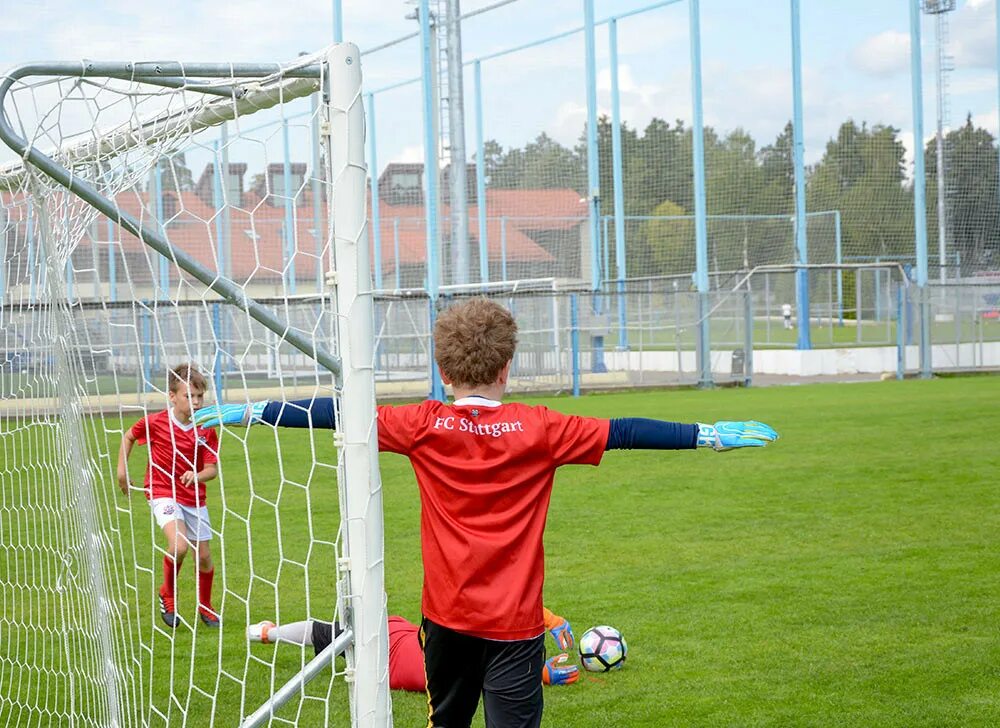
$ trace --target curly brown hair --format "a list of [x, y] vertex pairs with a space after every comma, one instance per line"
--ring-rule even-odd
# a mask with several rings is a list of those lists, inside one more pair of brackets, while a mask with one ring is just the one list
[[484, 386], [493, 384], [506, 364], [512, 360], [517, 344], [517, 325], [511, 313], [504, 307], [484, 297], [477, 297], [452, 306], [439, 315], [434, 327], [435, 360], [443, 373], [454, 384], [467, 387]]
[[205, 378], [195, 365], [184, 363], [170, 370], [168, 374], [168, 384], [170, 392], [177, 392], [181, 383], [187, 384], [189, 390], [198, 390], [203, 393], [207, 390], [207, 384]]

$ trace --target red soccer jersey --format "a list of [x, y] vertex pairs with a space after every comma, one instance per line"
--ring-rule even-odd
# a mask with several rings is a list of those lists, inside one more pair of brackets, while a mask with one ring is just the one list
[[390, 688], [421, 692], [426, 691], [426, 676], [424, 666], [424, 656], [418, 637], [419, 627], [400, 616], [388, 616], [389, 655], [389, 680]]
[[181, 483], [180, 477], [187, 471], [199, 472], [208, 464], [217, 463], [218, 439], [215, 429], [200, 427], [196, 428], [194, 424], [184, 425], [175, 419], [169, 409], [139, 419], [130, 430], [139, 445], [150, 444], [149, 462], [145, 477], [146, 499], [169, 497], [175, 499], [178, 504], [188, 506], [205, 506], [205, 483], [198, 483], [197, 492], [193, 486]]
[[529, 639], [543, 633], [542, 592], [544, 573], [543, 533], [556, 466], [573, 463], [598, 465], [606, 448], [609, 420], [565, 415], [540, 406], [534, 407], [516, 403], [506, 404], [470, 396], [449, 405], [431, 400], [415, 405], [378, 407], [378, 433], [380, 450], [408, 455], [415, 472], [421, 496], [421, 543], [424, 571], [422, 610], [427, 618], [445, 627], [474, 636], [502, 640]]

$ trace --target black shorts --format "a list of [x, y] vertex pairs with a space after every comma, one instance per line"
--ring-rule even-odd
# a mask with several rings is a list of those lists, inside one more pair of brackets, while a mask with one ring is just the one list
[[421, 624], [420, 637], [423, 648], [430, 713], [430, 725], [439, 728], [467, 728], [472, 720], [482, 695], [486, 728], [537, 728], [540, 724], [543, 710], [542, 673], [545, 652], [543, 635], [528, 640], [498, 641], [461, 634], [424, 618]]

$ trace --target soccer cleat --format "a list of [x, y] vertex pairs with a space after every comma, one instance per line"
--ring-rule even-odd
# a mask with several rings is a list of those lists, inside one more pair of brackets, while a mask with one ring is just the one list
[[180, 620], [176, 613], [175, 609], [174, 596], [166, 593], [165, 586], [161, 586], [159, 590], [160, 615], [165, 624], [171, 628], [175, 628], [179, 625]]
[[199, 606], [198, 610], [198, 614], [202, 622], [207, 626], [211, 628], [219, 628], [221, 625], [221, 621], [219, 616], [211, 607]]
[[253, 642], [260, 642], [266, 644], [271, 644], [268, 633], [276, 626], [273, 622], [265, 620], [257, 624], [249, 625], [246, 630], [247, 640]]

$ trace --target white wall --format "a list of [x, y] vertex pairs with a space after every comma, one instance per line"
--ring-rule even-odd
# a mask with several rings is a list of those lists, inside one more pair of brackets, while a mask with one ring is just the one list
[[[819, 349], [804, 351], [786, 349], [753, 351], [753, 370], [755, 374], [770, 374], [805, 376], [895, 372], [897, 361], [897, 346]], [[936, 345], [932, 347], [932, 369], [1000, 367], [1000, 342]], [[645, 351], [641, 352], [607, 352], [606, 359], [610, 369], [620, 369], [674, 372], [680, 371], [696, 372], [696, 360], [694, 351], [681, 352], [679, 370], [677, 351]], [[732, 349], [712, 351], [711, 364], [713, 373], [729, 375], [731, 365]], [[919, 348], [915, 345], [906, 347], [906, 371], [919, 370]]]

